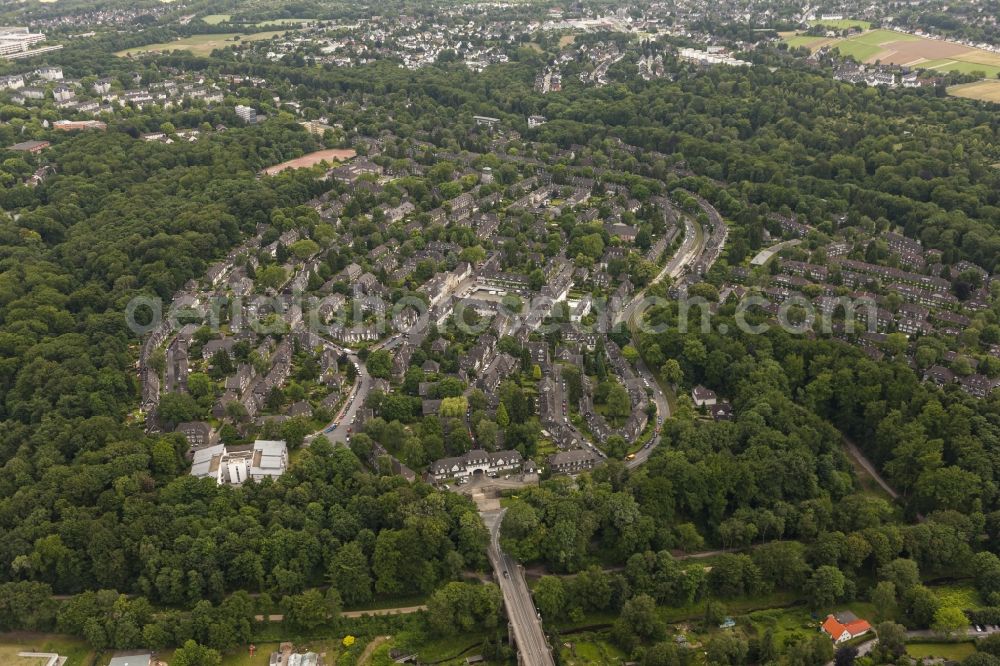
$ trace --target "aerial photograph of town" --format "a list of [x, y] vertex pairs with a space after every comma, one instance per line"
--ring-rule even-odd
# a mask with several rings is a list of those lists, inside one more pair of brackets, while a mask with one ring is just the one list
[[930, 666], [1000, 666], [1000, 0], [0, 0], [0, 666]]

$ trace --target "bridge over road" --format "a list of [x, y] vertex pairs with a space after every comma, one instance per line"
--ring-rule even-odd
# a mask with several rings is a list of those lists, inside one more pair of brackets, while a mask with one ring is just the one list
[[481, 510], [481, 515], [490, 535], [488, 554], [502, 592], [512, 635], [517, 648], [519, 666], [554, 666], [554, 660], [545, 635], [521, 566], [501, 549], [499, 543], [499, 531], [506, 509]]

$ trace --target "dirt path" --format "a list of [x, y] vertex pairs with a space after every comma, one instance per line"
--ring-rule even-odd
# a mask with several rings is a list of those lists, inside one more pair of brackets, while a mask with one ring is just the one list
[[420, 611], [427, 610], [427, 605], [418, 605], [414, 606], [383, 609], [348, 611], [341, 613], [341, 617], [354, 618], [361, 617], [367, 615], [376, 616], [380, 616], [415, 613]]
[[379, 636], [368, 643], [362, 653], [359, 657], [357, 663], [358, 666], [367, 666], [370, 661], [374, 651], [381, 645], [391, 639], [391, 636]]
[[844, 441], [846, 449], [850, 457], [868, 473], [878, 484], [893, 500], [898, 499], [899, 495], [888, 483], [881, 475], [871, 461], [867, 459], [856, 444], [845, 437]]
[[[361, 610], [345, 611], [341, 613], [341, 617], [350, 618], [356, 618], [366, 616], [383, 616], [415, 613], [420, 611], [427, 610], [427, 605], [418, 605], [414, 606], [392, 608]], [[281, 614], [267, 615], [266, 620], [270, 622], [282, 622], [285, 617]], [[265, 616], [261, 615], [256, 615], [254, 620], [261, 622], [265, 620]]]

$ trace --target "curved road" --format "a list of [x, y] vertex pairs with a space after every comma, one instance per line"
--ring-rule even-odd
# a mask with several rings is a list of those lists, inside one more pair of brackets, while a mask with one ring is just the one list
[[617, 326], [626, 321], [631, 321], [636, 314], [635, 309], [642, 301], [649, 287], [661, 281], [666, 277], [676, 278], [682, 274], [686, 268], [702, 254], [705, 244], [703, 228], [689, 216], [685, 216], [685, 235], [681, 245], [659, 274], [643, 289], [636, 293], [630, 301], [614, 316], [613, 325]]
[[[702, 227], [689, 216], [685, 216], [685, 238], [675, 255], [670, 259], [664, 268], [648, 286], [636, 294], [632, 300], [616, 317], [616, 325], [626, 321], [634, 338], [638, 327], [638, 317], [643, 313], [635, 307], [642, 301], [648, 288], [668, 277], [675, 279], [684, 273], [688, 266], [701, 256], [705, 248], [705, 239]], [[653, 391], [653, 400], [657, 408], [656, 418], [662, 420], [670, 417], [669, 402], [655, 375], [648, 367], [641, 357], [636, 363], [636, 369]], [[630, 471], [636, 469], [647, 462], [652, 452], [661, 443], [661, 427], [658, 426], [654, 435], [647, 445], [635, 453], [635, 458], [626, 462], [626, 466]]]
[[351, 390], [345, 403], [331, 421], [320, 430], [305, 437], [303, 445], [308, 446], [314, 439], [322, 435], [335, 445], [346, 443], [348, 432], [356, 417], [358, 411], [364, 404], [371, 388], [372, 380], [366, 369], [365, 365], [356, 354], [347, 352], [344, 348], [324, 340], [324, 345], [342, 354], [346, 354], [349, 361], [355, 365], [358, 373], [355, 383]]
[[[320, 430], [305, 437], [305, 446], [312, 442], [318, 436], [322, 435], [335, 444], [346, 444], [349, 430], [353, 430], [353, 426], [359, 409], [364, 406], [373, 383], [364, 363], [353, 350], [324, 339], [322, 344], [338, 353], [347, 356], [349, 361], [354, 364], [357, 369], [357, 379], [345, 403], [335, 417]], [[373, 346], [371, 350], [384, 349], [391, 349], [399, 344], [405, 334], [397, 333], [384, 341]]]

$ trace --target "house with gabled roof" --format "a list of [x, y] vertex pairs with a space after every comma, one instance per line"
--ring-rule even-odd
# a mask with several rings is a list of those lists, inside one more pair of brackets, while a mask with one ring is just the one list
[[699, 407], [704, 406], [714, 406], [717, 402], [717, 396], [714, 391], [698, 384], [691, 392], [692, 399], [695, 405]]
[[821, 626], [821, 630], [828, 635], [835, 644], [841, 643], [870, 632], [872, 629], [871, 625], [865, 620], [856, 617], [853, 613], [848, 612], [844, 612], [836, 615], [829, 614]]

